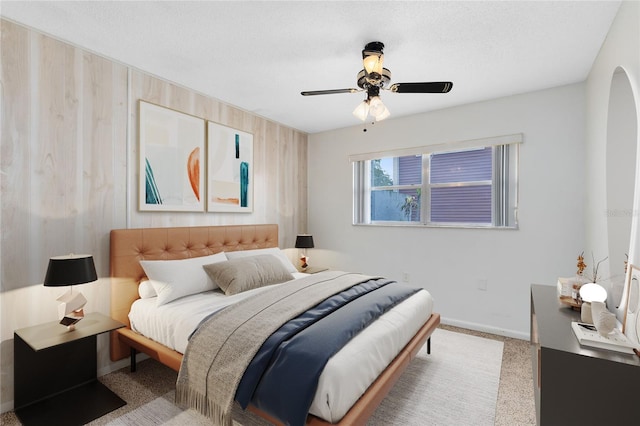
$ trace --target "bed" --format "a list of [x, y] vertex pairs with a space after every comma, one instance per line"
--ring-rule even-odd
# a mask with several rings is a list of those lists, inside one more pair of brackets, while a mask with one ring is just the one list
[[[233, 252], [244, 254], [256, 251], [278, 249], [278, 226], [273, 224], [129, 229], [112, 230], [110, 238], [110, 274], [112, 278], [111, 295], [111, 316], [128, 326], [111, 333], [111, 358], [113, 362], [130, 356], [133, 370], [135, 366], [135, 353], [141, 352], [177, 371], [181, 369], [189, 332], [172, 330], [164, 333], [164, 337], [155, 335], [151, 338], [145, 336], [153, 326], [145, 328], [143, 316], [136, 317], [140, 310], [148, 309], [149, 302], [140, 296], [139, 285], [147, 279], [140, 262], [212, 257]], [[429, 304], [429, 311], [420, 313], [423, 317], [406, 338], [406, 344], [397, 349], [389, 362], [354, 403], [343, 409], [347, 413], [336, 419], [330, 414], [310, 411], [305, 423], [312, 425], [340, 424], [344, 425], [363, 424], [383, 399], [417, 352], [429, 338], [440, 322], [440, 315], [432, 311], [432, 304]], [[191, 299], [210, 297], [220, 301], [220, 292], [211, 291], [203, 293], [203, 297], [186, 296], [164, 305], [169, 310], [183, 303], [190, 303]], [[322, 273], [311, 276], [293, 273], [296, 283], [324, 279]], [[250, 410], [275, 424], [281, 423], [253, 405], [249, 405]], [[415, 303], [417, 296], [412, 296], [399, 305]], [[174, 318], [174, 313], [163, 312], [159, 317]], [[420, 304], [412, 308], [417, 312], [426, 310]], [[349, 275], [330, 270], [327, 275]], [[325, 371], [320, 378], [321, 383], [325, 374], [332, 376]], [[232, 297], [244, 298], [243, 293]], [[185, 331], [194, 326], [187, 324]], [[248, 292], [263, 291], [259, 288]], [[199, 322], [200, 318], [189, 320]]]

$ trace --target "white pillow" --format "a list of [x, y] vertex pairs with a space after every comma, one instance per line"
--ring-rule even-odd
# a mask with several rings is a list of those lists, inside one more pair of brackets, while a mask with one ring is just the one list
[[170, 260], [140, 261], [141, 265], [152, 284], [158, 296], [157, 301], [157, 306], [165, 304], [181, 297], [206, 291], [215, 289], [216, 285], [212, 281], [202, 267], [205, 265], [225, 261], [228, 259], [223, 252], [212, 255], [178, 260]]
[[144, 299], [147, 298], [156, 297], [157, 295], [152, 283], [150, 280], [145, 280], [141, 282], [140, 283], [138, 287], [138, 291], [140, 298]]
[[276, 247], [270, 248], [245, 250], [225, 252], [228, 260], [252, 256], [267, 254], [271, 254], [277, 257], [281, 261], [288, 271], [292, 273], [299, 272], [286, 255], [283, 251]]

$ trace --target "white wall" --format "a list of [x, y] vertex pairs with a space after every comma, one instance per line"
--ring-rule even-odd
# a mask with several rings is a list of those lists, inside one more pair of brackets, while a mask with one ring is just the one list
[[[586, 236], [586, 246], [590, 249], [601, 251], [608, 247], [608, 220], [607, 210], [616, 207], [604, 205], [606, 200], [614, 198], [606, 191], [620, 191], [615, 185], [607, 185], [607, 147], [609, 131], [609, 103], [613, 78], [616, 71], [621, 69], [625, 72], [632, 90], [635, 104], [636, 130], [640, 119], [640, 3], [627, 1], [622, 4], [591, 70], [586, 83], [586, 115], [587, 129], [586, 133], [587, 165], [586, 185], [589, 189], [585, 206]], [[640, 236], [638, 212], [640, 212], [640, 180], [637, 173], [634, 184], [635, 192], [633, 206], [630, 242], [628, 250], [630, 263], [640, 264]], [[611, 263], [604, 264], [603, 275], [616, 275], [619, 268], [618, 259], [612, 259]], [[636, 132], [636, 147], [640, 142], [640, 136]], [[636, 171], [640, 169], [636, 157]], [[620, 167], [619, 163], [611, 167]]]
[[[410, 275], [410, 283], [428, 289], [435, 298], [435, 310], [442, 314], [443, 322], [527, 339], [529, 331], [530, 283], [555, 285], [558, 276], [570, 276], [575, 273], [576, 256], [583, 250], [584, 219], [584, 84], [567, 86], [381, 122], [363, 132], [361, 126], [309, 135], [309, 232], [313, 233], [316, 248], [310, 252], [311, 264], [386, 276], [400, 281], [405, 271]], [[413, 227], [352, 226], [352, 174], [347, 155], [503, 135], [522, 132], [524, 141], [520, 148], [519, 230], [453, 229]], [[477, 290], [478, 279], [488, 279], [487, 291]]]

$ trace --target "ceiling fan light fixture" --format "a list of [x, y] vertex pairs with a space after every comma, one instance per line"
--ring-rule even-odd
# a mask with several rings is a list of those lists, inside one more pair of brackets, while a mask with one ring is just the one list
[[362, 102], [354, 109], [353, 114], [353, 115], [362, 121], [365, 121], [367, 117], [369, 114], [369, 103], [368, 99]]
[[383, 70], [383, 66], [384, 56], [382, 53], [366, 52], [370, 54], [364, 56], [363, 61], [363, 66], [367, 75], [370, 74], [375, 73], [382, 76]]
[[379, 97], [380, 96], [369, 96], [368, 98], [359, 104], [353, 111], [353, 115], [362, 121], [366, 121], [369, 116], [373, 117], [377, 121], [381, 121], [389, 117], [390, 113], [387, 107], [383, 103]]
[[377, 121], [381, 121], [389, 117], [390, 116], [390, 112], [387, 107], [383, 105], [383, 109], [378, 114], [374, 116], [376, 120]]
[[369, 98], [369, 107], [371, 115], [375, 116], [380, 113], [382, 112], [382, 111], [385, 107], [381, 100], [379, 96], [373, 96]]

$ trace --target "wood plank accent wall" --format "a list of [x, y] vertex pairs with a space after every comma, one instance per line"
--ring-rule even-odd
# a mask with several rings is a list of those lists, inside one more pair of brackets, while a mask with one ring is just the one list
[[[41, 283], [49, 256], [81, 251], [94, 254], [100, 275], [107, 275], [108, 232], [111, 228], [262, 223], [278, 223], [283, 247], [292, 247], [297, 233], [306, 231], [306, 175], [307, 135], [185, 88], [38, 33], [6, 20], [2, 20], [2, 67], [3, 93], [2, 159], [2, 289], [7, 290]], [[138, 212], [138, 103], [140, 99], [242, 130], [254, 134], [254, 212], [249, 214]]]
[[1, 221], [2, 231], [2, 292], [41, 283], [50, 255], [85, 252], [93, 254], [101, 272], [106, 273], [108, 258], [107, 231], [117, 221], [116, 200], [125, 194], [115, 188], [124, 169], [115, 167], [126, 158], [126, 136], [127, 70], [124, 66], [3, 20], [1, 24], [2, 34], [2, 78], [3, 82], [2, 151], [1, 165], [2, 175]]
[[[296, 234], [307, 230], [307, 135], [185, 88], [47, 36], [1, 18], [2, 126], [0, 160], [0, 211], [1, 233], [0, 255], [1, 399], [2, 409], [13, 400], [12, 330], [57, 319], [56, 298], [62, 291], [41, 285], [50, 256], [72, 253], [89, 253], [94, 255], [99, 282], [80, 286], [88, 301], [87, 310], [109, 314], [108, 237], [112, 228], [273, 223], [279, 224], [280, 247], [293, 247]], [[240, 214], [139, 212], [138, 205], [138, 99], [154, 103], [254, 134], [254, 212]], [[99, 369], [109, 365], [107, 341], [99, 340]]]

